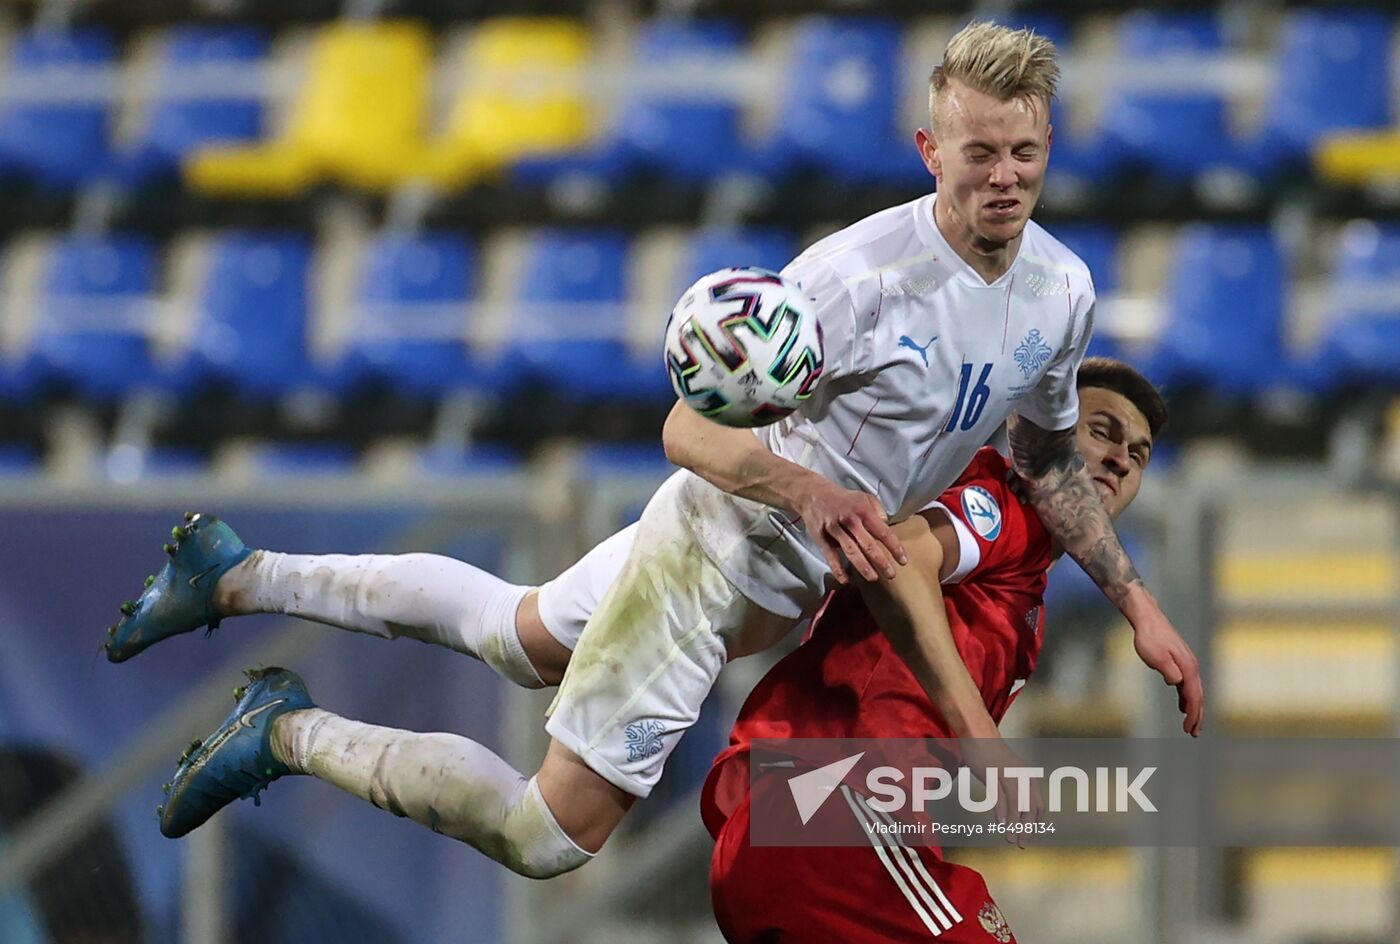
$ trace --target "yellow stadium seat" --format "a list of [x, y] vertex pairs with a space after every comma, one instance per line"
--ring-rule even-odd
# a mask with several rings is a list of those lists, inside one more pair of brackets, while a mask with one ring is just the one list
[[1254, 849], [1245, 854], [1243, 869], [1247, 927], [1262, 940], [1379, 940], [1395, 922], [1394, 890], [1397, 877], [1395, 854], [1392, 849], [1286, 849]]
[[1389, 621], [1350, 621], [1312, 618], [1293, 625], [1263, 621], [1255, 623], [1239, 620], [1222, 625], [1215, 638], [1216, 673], [1215, 686], [1220, 694], [1219, 710], [1236, 731], [1260, 730], [1321, 733], [1383, 732], [1392, 725], [1397, 695], [1395, 683], [1396, 636]]
[[1266, 602], [1340, 603], [1352, 606], [1375, 603], [1389, 606], [1400, 593], [1400, 568], [1389, 550], [1328, 551], [1324, 552], [1233, 553], [1222, 556], [1217, 570], [1221, 599], [1231, 603]]
[[505, 18], [487, 21], [474, 31], [467, 44], [463, 65], [464, 84], [452, 107], [441, 136], [424, 152], [415, 173], [443, 189], [457, 189], [524, 156], [571, 151], [588, 145], [594, 125], [593, 110], [582, 87], [583, 70], [592, 52], [591, 34], [582, 23], [564, 18]]
[[328, 179], [361, 189], [378, 190], [391, 186], [422, 151], [429, 94], [432, 56], [431, 37], [426, 28], [410, 22], [344, 22], [324, 27], [312, 41], [305, 84], [293, 106], [282, 137], [251, 147], [211, 147], [189, 159], [184, 170], [191, 189], [212, 194], [289, 196]]
[[1135, 850], [1116, 848], [1082, 849], [1057, 849], [1031, 846], [1026, 849], [953, 849], [949, 858], [982, 874], [1007, 920], [1022, 940], [1094, 942], [1142, 940], [1140, 931], [1144, 917], [1140, 904], [1144, 870]]
[[1375, 133], [1346, 133], [1329, 136], [1315, 149], [1314, 160], [1320, 176], [1331, 182], [1345, 184], [1364, 184], [1370, 182], [1400, 179], [1400, 130]]

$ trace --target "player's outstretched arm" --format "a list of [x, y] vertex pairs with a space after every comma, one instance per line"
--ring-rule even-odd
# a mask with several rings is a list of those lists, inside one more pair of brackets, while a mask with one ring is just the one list
[[842, 488], [821, 475], [772, 453], [748, 430], [725, 427], [705, 419], [678, 400], [663, 427], [663, 443], [668, 460], [699, 475], [726, 492], [782, 509], [799, 518], [822, 548], [833, 574], [841, 584], [847, 581], [842, 555], [867, 581], [894, 578], [897, 563], [905, 563], [905, 552], [874, 495]]
[[1146, 588], [1121, 543], [1079, 451], [1074, 428], [1048, 431], [1021, 416], [1013, 416], [1008, 427], [1014, 467], [1026, 486], [1029, 499], [1047, 529], [1124, 614], [1134, 628], [1136, 649], [1141, 659], [1178, 690], [1180, 706], [1185, 716], [1183, 729], [1194, 736], [1200, 733], [1204, 712], [1204, 696], [1197, 659]]

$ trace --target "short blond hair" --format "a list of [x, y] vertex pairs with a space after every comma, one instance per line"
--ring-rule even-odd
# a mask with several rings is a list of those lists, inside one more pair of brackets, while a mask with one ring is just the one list
[[971, 23], [952, 37], [945, 49], [943, 61], [932, 72], [929, 82], [929, 108], [931, 122], [936, 122], [936, 106], [941, 93], [953, 79], [1002, 101], [1020, 98], [1033, 101], [1047, 108], [1056, 91], [1060, 75], [1054, 42], [1028, 28], [1014, 29], [986, 21]]

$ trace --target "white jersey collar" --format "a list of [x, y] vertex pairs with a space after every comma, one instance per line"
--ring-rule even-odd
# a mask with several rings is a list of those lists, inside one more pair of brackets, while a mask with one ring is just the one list
[[916, 233], [947, 271], [971, 287], [978, 288], [1002, 288], [1011, 281], [1024, 253], [1028, 230], [1032, 224], [1028, 221], [1015, 257], [1004, 273], [993, 282], [987, 283], [980, 274], [955, 251], [936, 225], [934, 211], [937, 192], [928, 194], [914, 203]]

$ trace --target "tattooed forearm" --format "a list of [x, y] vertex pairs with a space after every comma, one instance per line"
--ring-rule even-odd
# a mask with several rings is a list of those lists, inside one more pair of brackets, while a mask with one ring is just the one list
[[1132, 585], [1140, 582], [1140, 578], [1124, 550], [1078, 448], [1074, 429], [1047, 431], [1021, 417], [1013, 417], [1008, 431], [1015, 469], [1025, 484], [1027, 495], [1046, 528], [1114, 603], [1121, 606]]

